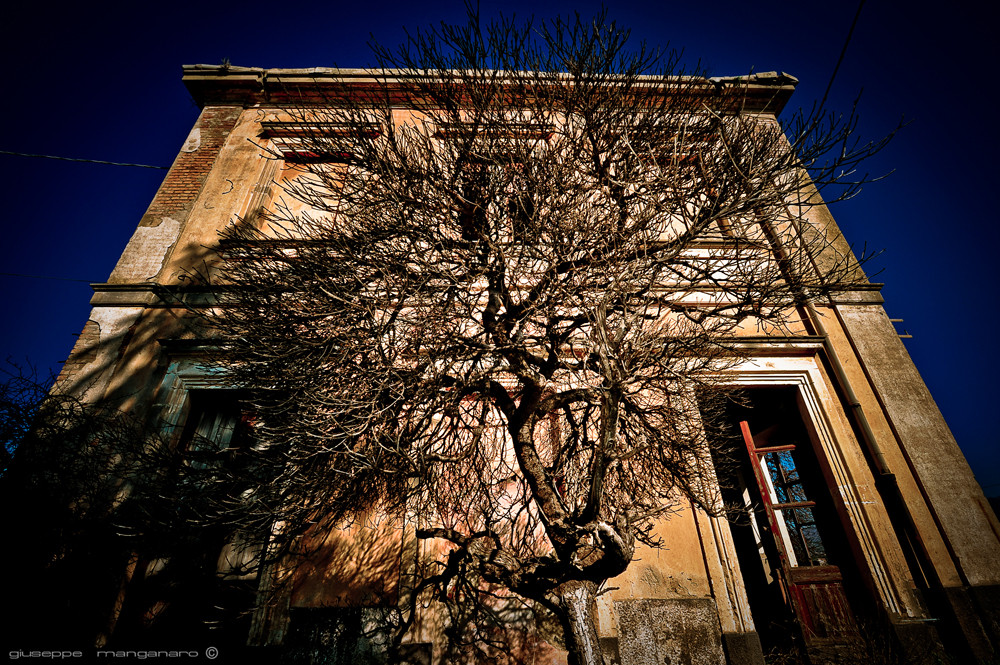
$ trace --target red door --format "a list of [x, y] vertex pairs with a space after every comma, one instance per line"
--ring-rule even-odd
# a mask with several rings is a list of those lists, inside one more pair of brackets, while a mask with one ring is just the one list
[[791, 441], [771, 436], [772, 428], [753, 435], [747, 421], [741, 421], [740, 425], [768, 522], [767, 530], [773, 539], [780, 559], [779, 583], [786, 603], [791, 607], [800, 625], [805, 646], [815, 660], [823, 661], [822, 652], [853, 642], [858, 638], [857, 625], [843, 588], [843, 579], [839, 568], [829, 563], [826, 550], [815, 521], [815, 497], [807, 496], [799, 471], [799, 456], [795, 452], [797, 445], [810, 445], [808, 441]]

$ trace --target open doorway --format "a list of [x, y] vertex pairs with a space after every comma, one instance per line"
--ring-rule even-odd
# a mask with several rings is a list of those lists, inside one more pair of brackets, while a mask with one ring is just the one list
[[857, 639], [857, 625], [845, 585], [845, 577], [856, 580], [853, 559], [817, 454], [818, 449], [796, 387], [789, 386], [741, 389], [726, 408], [725, 429], [715, 434], [725, 439], [721, 448], [729, 452], [718, 456], [716, 462], [723, 498], [730, 511], [730, 527], [753, 618], [765, 653], [797, 644], [812, 662], [821, 663]]

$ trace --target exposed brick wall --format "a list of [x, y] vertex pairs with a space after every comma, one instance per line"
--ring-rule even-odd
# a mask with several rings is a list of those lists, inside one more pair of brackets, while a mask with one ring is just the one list
[[68, 358], [64, 363], [55, 384], [67, 386], [73, 384], [82, 370], [97, 357], [98, 348], [100, 341], [100, 326], [94, 320], [89, 320], [84, 327], [75, 344]]
[[[169, 237], [152, 239], [162, 243], [159, 254], [172, 242], [178, 226], [186, 221], [221, 150], [242, 112], [242, 107], [216, 106], [203, 109], [195, 125], [140, 222], [139, 227], [159, 227], [170, 219]], [[112, 366], [117, 359], [112, 348], [102, 348], [100, 323], [89, 319], [60, 372], [56, 385], [69, 391], [80, 391], [80, 381], [85, 384], [95, 380]], [[136, 266], [125, 267], [124, 275], [117, 274], [123, 269], [121, 260], [110, 280], [119, 282], [139, 281], [148, 275], [139, 271], [142, 276], [136, 279]], [[115, 343], [119, 345], [119, 353], [125, 348], [126, 340], [119, 335], [109, 333], [104, 345]], [[93, 366], [100, 355], [102, 366]], [[135, 236], [128, 246], [132, 247], [137, 241]], [[162, 256], [157, 255], [156, 259], [162, 263]], [[139, 250], [143, 249], [143, 243], [139, 242]], [[137, 233], [139, 241], [145, 238]]]
[[243, 109], [231, 106], [204, 107], [192, 131], [192, 137], [201, 136], [196, 140], [188, 139], [169, 171], [138, 226], [157, 226], [162, 218], [167, 217], [181, 221], [185, 220], [200, 192], [217, 156], [229, 133], [235, 125]]

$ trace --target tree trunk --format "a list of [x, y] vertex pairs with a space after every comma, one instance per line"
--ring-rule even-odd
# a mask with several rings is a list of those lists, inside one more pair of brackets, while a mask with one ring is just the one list
[[559, 618], [563, 628], [565, 642], [568, 653], [568, 665], [603, 665], [604, 661], [598, 635], [596, 599], [597, 586], [594, 582], [572, 581], [561, 585], [555, 590], [561, 612]]

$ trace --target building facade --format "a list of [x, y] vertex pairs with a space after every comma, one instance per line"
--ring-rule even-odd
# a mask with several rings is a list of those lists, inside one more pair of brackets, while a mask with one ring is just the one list
[[[882, 643], [906, 662], [993, 662], [1000, 647], [1000, 525], [882, 306], [878, 284], [866, 283], [809, 306], [801, 333], [771, 340], [750, 338], [748, 359], [730, 371], [725, 383], [744, 389], [745, 404], [730, 406], [730, 420], [744, 447], [735, 463], [719, 469], [722, 497], [739, 515], [710, 515], [690, 503], [656, 528], [667, 548], [638, 551], [633, 564], [598, 598], [599, 630], [606, 656], [620, 663], [762, 663], [795, 642], [816, 664], [860, 657], [877, 664]], [[183, 79], [202, 112], [107, 283], [94, 284], [93, 311], [58, 380], [59, 389], [91, 402], [108, 401], [164, 419], [180, 439], [195, 432], [226, 447], [239, 432], [239, 406], [222, 373], [207, 365], [200, 350], [206, 336], [190, 316], [191, 298], [183, 306], [165, 295], [206, 259], [226, 224], [278, 204], [280, 181], [294, 176], [295, 149], [273, 127], [280, 110], [290, 104], [321, 104], [330, 89], [365, 85], [367, 73], [351, 70], [271, 70], [231, 67], [189, 66]], [[409, 550], [400, 544], [394, 524], [358, 525], [330, 537], [336, 542], [298, 571], [293, 586], [274, 604], [238, 617], [217, 616], [231, 642], [304, 653], [319, 647], [363, 652], [356, 635], [400, 595]], [[135, 600], [155, 585], [157, 563], [139, 560], [128, 566], [97, 641], [113, 645], [186, 630], [180, 601]], [[778, 115], [795, 86], [790, 76], [762, 74], [749, 80], [745, 110], [767, 117]], [[239, 574], [239, 553], [205, 559], [212, 573], [235, 581], [228, 594], [249, 608], [262, 594], [263, 578]], [[443, 655], [430, 622], [412, 638], [412, 662], [439, 662]], [[537, 627], [537, 662], [560, 662], [559, 642]], [[837, 226], [824, 207], [817, 207], [816, 223], [833, 232]]]

